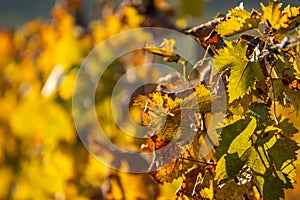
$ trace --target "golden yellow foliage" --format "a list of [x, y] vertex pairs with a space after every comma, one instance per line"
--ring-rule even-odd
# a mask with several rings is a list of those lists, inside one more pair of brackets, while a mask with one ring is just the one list
[[[125, 7], [121, 11], [124, 15], [109, 15], [105, 19], [92, 22], [89, 31], [84, 30], [76, 25], [73, 13], [62, 6], [58, 5], [53, 8], [51, 20], [33, 20], [18, 29], [14, 32], [8, 29], [0, 29], [0, 105], [1, 109], [0, 116], [0, 199], [88, 199], [95, 194], [101, 193], [100, 185], [107, 177], [107, 167], [103, 165], [96, 159], [90, 156], [79, 140], [74, 127], [71, 108], [74, 83], [80, 65], [86, 55], [100, 42], [107, 38], [124, 30], [139, 27], [144, 18], [132, 7]], [[118, 140], [120, 131], [113, 122], [112, 114], [108, 114], [107, 124], [112, 124], [104, 128], [109, 132], [114, 131], [109, 137], [115, 140], [117, 144], [126, 142], [135, 143], [129, 135]], [[110, 107], [110, 99], [97, 102], [97, 107], [101, 109]], [[132, 144], [131, 148], [138, 148]], [[110, 56], [108, 48], [107, 55]]]

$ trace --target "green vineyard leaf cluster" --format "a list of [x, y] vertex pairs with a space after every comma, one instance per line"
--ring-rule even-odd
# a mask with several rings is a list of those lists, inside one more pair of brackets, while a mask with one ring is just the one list
[[[159, 160], [152, 160], [159, 167], [149, 172], [158, 183], [170, 182], [182, 176], [182, 183], [176, 194], [178, 199], [260, 199], [271, 200], [284, 198], [284, 190], [293, 187], [298, 145], [292, 138], [298, 131], [285, 115], [278, 115], [277, 107], [292, 107], [297, 115], [300, 109], [299, 48], [300, 31], [298, 27], [300, 22], [300, 7], [287, 6], [281, 10], [281, 3], [269, 0], [268, 6], [261, 4], [262, 14], [256, 10], [248, 11], [244, 9], [242, 4], [238, 7], [229, 10], [225, 16], [186, 31], [186, 33], [195, 36], [197, 40], [212, 56], [212, 71], [210, 75], [215, 80], [222, 80], [225, 84], [225, 94], [216, 89], [214, 94], [210, 91], [217, 83], [212, 81], [208, 84], [189, 84], [186, 88], [187, 96], [177, 97], [160, 90], [148, 97], [139, 96], [134, 103], [144, 109], [143, 114], [144, 125], [150, 126], [154, 131], [148, 136], [147, 150], [156, 154], [156, 147], [165, 151], [159, 159], [169, 161], [166, 166], [157, 164]], [[227, 107], [224, 122], [215, 130], [219, 138], [208, 156], [201, 157], [201, 144], [211, 141], [202, 137], [208, 136], [207, 118], [213, 101], [223, 95], [227, 96]], [[186, 109], [191, 119], [182, 118]], [[177, 153], [179, 157], [169, 160], [172, 155]], [[176, 140], [172, 147], [168, 147], [169, 142]], [[191, 135], [195, 139], [186, 141]], [[197, 97], [197, 101], [192, 101], [193, 97]], [[233, 35], [235, 39], [227, 37]], [[211, 33], [207, 34], [208, 29]], [[169, 55], [160, 55], [164, 57]]]

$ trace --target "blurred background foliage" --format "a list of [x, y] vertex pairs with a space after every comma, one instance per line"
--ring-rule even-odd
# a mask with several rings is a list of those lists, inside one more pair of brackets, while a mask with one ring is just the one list
[[[73, 86], [77, 71], [82, 61], [95, 46], [107, 38], [122, 31], [143, 26], [156, 26], [177, 29], [181, 29], [202, 23], [212, 18], [219, 12], [226, 13], [229, 8], [236, 6], [240, 2], [235, 0], [229, 1], [213, 0], [209, 1], [173, 0], [138, 1], [124, 0], [111, 1], [101, 0], [84, 1], [78, 0], [9, 1], [4, 0], [0, 2], [0, 96], [0, 199], [54, 199], [58, 200], [75, 199], [173, 199], [175, 192], [179, 185], [179, 181], [161, 186], [156, 185], [147, 174], [129, 174], [116, 171], [105, 166], [96, 160], [85, 148], [77, 136], [72, 117], [72, 98]], [[114, 85], [120, 76], [133, 66], [143, 63], [143, 53], [137, 53], [129, 60], [121, 59], [113, 63], [109, 70], [105, 72], [104, 79], [108, 82], [107, 87], [98, 87], [96, 96], [97, 102], [96, 107], [98, 117], [104, 119], [107, 124], [112, 124], [104, 128], [112, 141], [120, 146], [124, 145], [130, 149], [138, 150], [143, 141], [134, 139], [129, 136], [124, 136], [113, 121], [110, 109], [110, 96]], [[299, 190], [288, 191], [287, 199], [295, 199], [299, 194]], [[258, 1], [244, 2], [246, 8], [259, 7]], [[299, 128], [299, 119], [288, 111], [283, 111], [291, 115], [292, 120]], [[299, 5], [299, 0], [284, 1], [285, 4]], [[139, 110], [133, 110], [133, 116], [139, 116]]]

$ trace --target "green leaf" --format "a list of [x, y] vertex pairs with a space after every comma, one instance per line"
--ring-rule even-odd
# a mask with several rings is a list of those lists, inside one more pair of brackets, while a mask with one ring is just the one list
[[212, 73], [215, 74], [219, 72], [221, 72], [227, 68], [234, 66], [246, 66], [248, 62], [248, 58], [246, 56], [247, 46], [245, 43], [241, 42], [237, 43], [233, 42], [225, 41], [226, 45], [226, 47], [218, 50], [218, 54], [214, 59], [214, 63], [217, 70]]
[[235, 175], [239, 173], [240, 169], [241, 170], [245, 163], [245, 161], [241, 160], [236, 152], [232, 154], [226, 154], [221, 157], [218, 161], [216, 168], [216, 172], [215, 179], [219, 182], [227, 179], [234, 178]]
[[235, 42], [226, 42], [227, 47], [223, 48], [218, 51], [218, 55], [214, 59], [214, 63], [218, 71], [222, 71], [227, 68], [231, 68], [230, 72], [228, 88], [229, 96], [229, 103], [233, 102], [234, 100], [244, 96], [245, 94], [249, 93], [251, 89], [255, 89], [256, 80], [263, 80], [264, 76], [262, 71], [258, 63], [252, 62], [246, 57], [247, 45], [243, 42], [233, 43]]
[[248, 162], [246, 164], [257, 174], [263, 174], [266, 172], [268, 165], [268, 163], [266, 159], [263, 155], [262, 149], [260, 148], [251, 147], [247, 152], [243, 158], [244, 159]]
[[287, 54], [283, 54], [281, 55], [276, 55], [275, 58], [276, 61], [275, 64], [276, 71], [279, 77], [286, 77], [288, 80], [295, 76], [296, 72], [296, 71], [292, 65], [293, 64], [288, 61], [290, 60], [294, 60], [294, 57]]
[[[299, 95], [300, 97], [300, 91], [296, 91], [292, 89], [291, 89], [286, 85], [279, 79], [275, 79], [277, 80], [273, 80], [275, 98], [278, 102], [284, 106], [286, 106], [290, 104], [292, 104], [297, 115], [299, 115], [298, 114], [300, 107], [300, 100]], [[270, 93], [271, 95], [273, 91], [270, 91]]]
[[243, 158], [254, 173], [260, 191], [264, 199], [279, 199], [280, 197], [284, 197], [283, 189], [292, 187], [290, 179], [293, 177], [295, 171], [294, 164], [296, 157], [295, 151], [299, 149], [295, 141], [291, 140], [287, 138], [277, 138], [273, 133], [269, 139], [261, 139], [260, 143], [265, 142], [265, 144], [257, 145], [259, 142], [248, 151], [245, 154]]
[[237, 199], [241, 199], [241, 195], [242, 197], [247, 191], [247, 184], [237, 184], [234, 179], [232, 179], [225, 182], [224, 186], [215, 190], [215, 199], [233, 200]]
[[251, 104], [250, 109], [250, 114], [254, 116], [258, 121], [259, 122], [263, 124], [266, 124], [269, 120], [269, 109], [265, 103], [259, 103], [255, 102]]
[[254, 15], [256, 16], [251, 16], [251, 14], [249, 11], [238, 8], [234, 8], [236, 9], [231, 9], [229, 12], [229, 17], [224, 21], [220, 23], [216, 26], [216, 31], [222, 36], [227, 37], [225, 36], [230, 36], [246, 31], [252, 29], [257, 28], [260, 22], [260, 17], [256, 17], [260, 14]]
[[256, 123], [256, 119], [251, 117], [249, 122], [247, 125], [239, 134], [231, 143], [229, 147], [228, 152], [229, 154], [233, 153], [237, 153], [240, 158], [252, 145], [251, 137], [254, 132], [257, 125]]
[[273, 200], [281, 198], [279, 197], [283, 198], [284, 197], [284, 193], [283, 190], [284, 186], [279, 178], [271, 175], [267, 177], [266, 176], [262, 177], [264, 178], [263, 190], [263, 198], [267, 200]]
[[251, 137], [256, 127], [256, 122], [255, 118], [251, 117], [247, 117], [249, 118], [239, 120], [234, 123], [227, 126], [222, 129], [220, 145], [219, 146], [216, 153], [219, 158], [223, 155], [227, 153], [232, 154], [237, 153], [240, 158], [252, 145]]
[[[269, 149], [267, 150], [269, 154], [270, 158], [271, 158], [275, 165], [278, 170], [282, 170], [290, 164], [294, 166], [292, 162], [297, 160], [296, 152], [299, 148], [299, 147], [295, 141], [288, 138], [279, 138], [275, 144]], [[285, 162], [290, 161], [287, 163]]]
[[282, 189], [292, 188], [292, 186], [288, 180], [287, 182], [287, 177], [279, 171], [275, 171], [275, 173], [270, 167], [265, 174], [261, 176], [262, 175], [257, 176], [257, 181], [264, 200], [274, 200], [282, 198], [284, 198], [284, 190]]
[[245, 94], [249, 93], [251, 89], [255, 89], [256, 80], [260, 80], [264, 79], [264, 76], [262, 72], [258, 63], [251, 62], [247, 62], [245, 66], [245, 63], [241, 63], [240, 65], [241, 66], [237, 65], [232, 66], [231, 73], [229, 79], [228, 89], [229, 95], [229, 102], [233, 102], [234, 100], [244, 96]]
[[290, 120], [288, 119], [285, 119], [281, 120], [277, 126], [279, 128], [283, 131], [282, 132], [281, 134], [287, 137], [293, 137], [294, 135], [295, 134], [299, 132], [299, 130], [295, 128], [293, 124], [288, 122]]
[[249, 112], [249, 108], [251, 103], [253, 100], [253, 95], [251, 94], [245, 94], [241, 99], [237, 99], [233, 101], [233, 102], [228, 105], [230, 105], [228, 109], [234, 115], [242, 115], [248, 112]]

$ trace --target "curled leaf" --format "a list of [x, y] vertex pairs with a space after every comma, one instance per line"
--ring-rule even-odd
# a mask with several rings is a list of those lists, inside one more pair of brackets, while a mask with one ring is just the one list
[[180, 58], [180, 56], [179, 55], [174, 53], [176, 41], [173, 39], [163, 39], [163, 43], [158, 47], [155, 47], [157, 46], [150, 44], [152, 45], [146, 45], [144, 48], [145, 50], [149, 52], [163, 57], [163, 60], [167, 62], [178, 62]]

